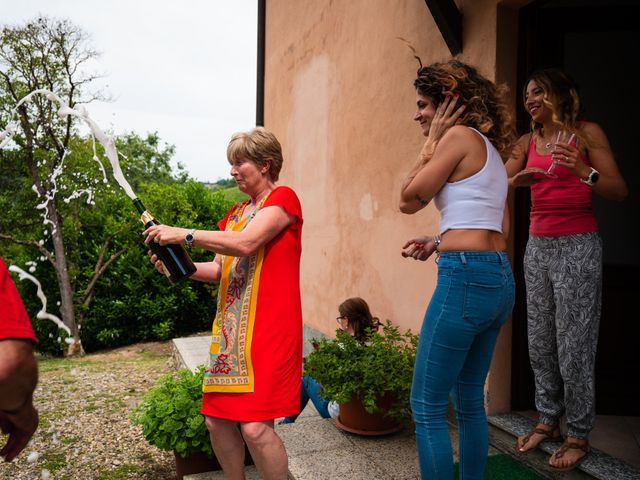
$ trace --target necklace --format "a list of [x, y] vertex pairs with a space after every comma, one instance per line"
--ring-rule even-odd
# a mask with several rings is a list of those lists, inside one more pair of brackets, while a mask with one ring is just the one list
[[[543, 144], [543, 149], [547, 151], [549, 151], [554, 145], [554, 143], [550, 141], [548, 142]], [[539, 136], [540, 140], [542, 140], [544, 143], [544, 140], [542, 136]], [[541, 134], [544, 135], [544, 131], [542, 131]]]

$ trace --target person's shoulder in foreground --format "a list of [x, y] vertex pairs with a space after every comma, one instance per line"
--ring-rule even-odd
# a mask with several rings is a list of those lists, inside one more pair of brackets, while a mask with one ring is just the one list
[[38, 427], [38, 414], [33, 405], [33, 392], [37, 383], [37, 364], [32, 349], [32, 342], [35, 342], [35, 336], [31, 327], [28, 316], [4, 262], [0, 256], [0, 430], [10, 436], [0, 451], [0, 455], [7, 461], [12, 461], [25, 447]]
[[15, 338], [27, 338], [33, 341], [36, 341], [27, 313], [18, 293], [17, 289], [10, 276], [10, 274], [1, 256], [0, 258], [0, 339]]

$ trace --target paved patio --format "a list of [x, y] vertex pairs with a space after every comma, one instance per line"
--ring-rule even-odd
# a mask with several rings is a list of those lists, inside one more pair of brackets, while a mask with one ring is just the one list
[[[292, 480], [317, 480], [326, 479], [339, 480], [420, 479], [414, 433], [408, 428], [387, 437], [365, 437], [351, 434], [338, 429], [330, 419], [321, 419], [310, 402], [295, 423], [286, 425], [277, 425], [276, 429], [283, 440], [289, 457], [289, 475]], [[640, 470], [595, 448], [593, 454], [581, 465], [581, 469], [573, 472], [560, 474], [551, 471], [545, 466], [549, 454], [539, 450], [521, 458], [522, 462], [538, 472], [544, 478], [570, 480], [586, 479], [615, 480], [640, 480]], [[533, 424], [533, 420], [527, 416], [511, 414], [490, 417], [490, 454], [501, 452], [512, 454], [515, 436], [527, 431]], [[173, 339], [174, 361], [177, 368], [184, 367], [194, 369], [204, 362], [209, 347], [210, 335]], [[185, 476], [183, 480], [224, 480], [223, 472], [210, 472], [202, 474]], [[259, 480], [255, 467], [246, 467], [246, 480]], [[455, 459], [457, 459], [457, 430], [450, 428]], [[554, 445], [543, 447], [549, 451]]]

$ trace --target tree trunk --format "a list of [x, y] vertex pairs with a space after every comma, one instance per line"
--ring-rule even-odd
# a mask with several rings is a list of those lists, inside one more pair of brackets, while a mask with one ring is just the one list
[[66, 356], [84, 355], [84, 351], [80, 342], [79, 329], [75, 317], [75, 312], [73, 300], [73, 291], [68, 270], [68, 266], [61, 229], [60, 223], [56, 207], [56, 201], [55, 198], [47, 204], [48, 217], [53, 223], [52, 235], [55, 257], [54, 265], [58, 281], [61, 305], [60, 311], [62, 316], [62, 321], [70, 330], [73, 343], [69, 344], [65, 353]]

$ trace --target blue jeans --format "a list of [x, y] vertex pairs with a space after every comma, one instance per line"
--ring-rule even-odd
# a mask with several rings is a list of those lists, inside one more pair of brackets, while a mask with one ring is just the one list
[[[328, 411], [328, 407], [329, 401], [322, 398], [319, 394], [321, 387], [321, 385], [308, 375], [304, 375], [302, 379], [300, 406], [300, 413], [306, 406], [310, 399], [314, 406], [322, 418], [330, 418], [330, 415]], [[284, 424], [294, 423], [299, 415], [295, 415], [293, 416], [286, 417], [279, 423]]]
[[453, 476], [453, 457], [446, 419], [449, 395], [451, 394], [456, 412], [459, 432], [459, 479], [482, 479], [488, 451], [488, 430], [484, 405], [484, 386], [499, 330], [511, 314], [514, 302], [515, 286], [511, 268], [505, 252], [442, 252], [439, 257], [437, 285], [424, 318], [417, 353], [412, 388], [411, 403], [415, 424], [421, 474], [422, 478], [432, 480], [451, 480]]

